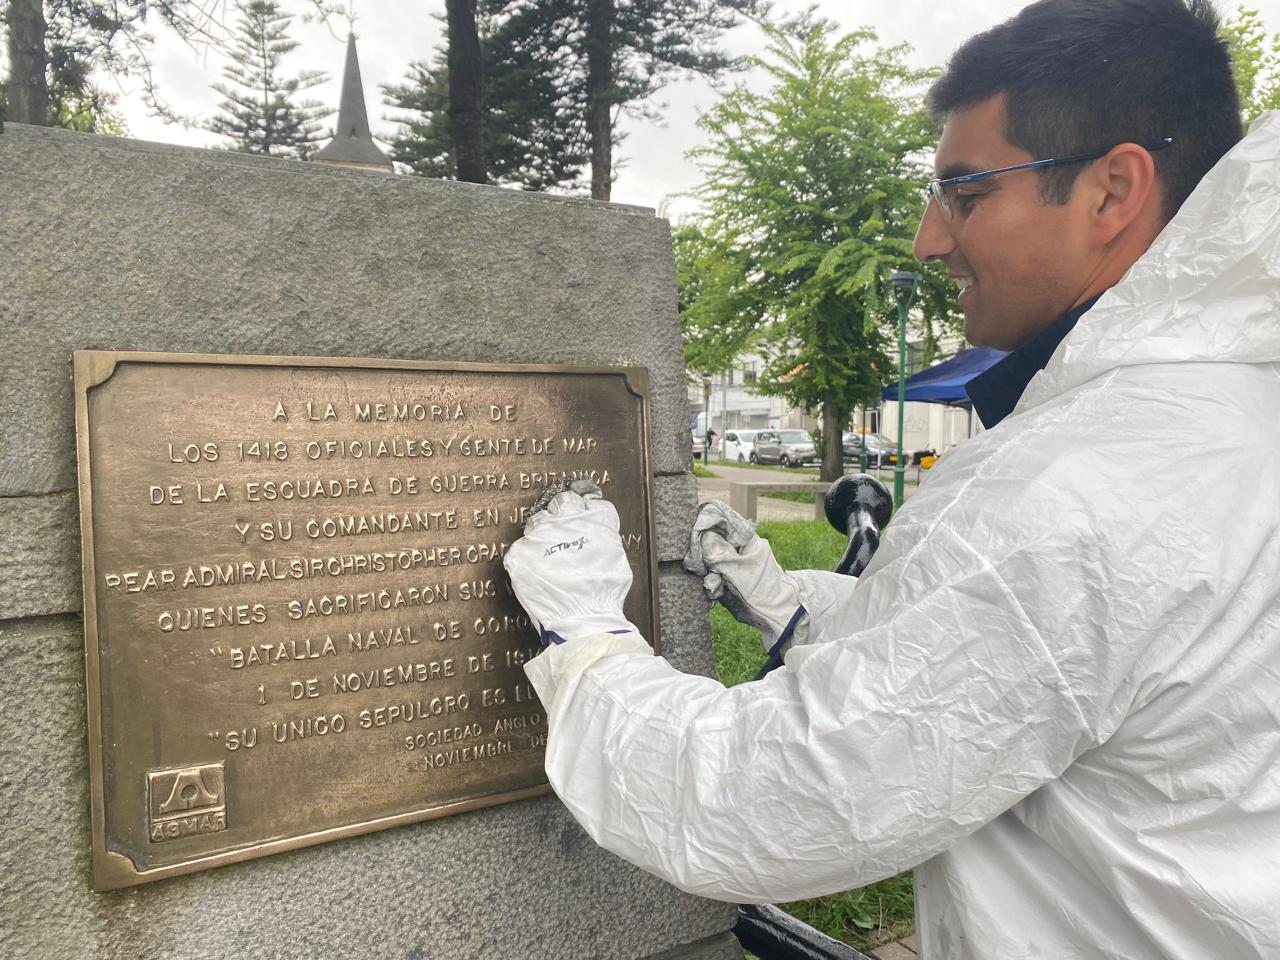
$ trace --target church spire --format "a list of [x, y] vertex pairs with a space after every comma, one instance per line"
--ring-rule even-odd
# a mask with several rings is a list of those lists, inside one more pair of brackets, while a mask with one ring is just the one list
[[314, 156], [314, 160], [338, 165], [392, 171], [392, 161], [373, 141], [368, 120], [354, 36], [349, 34], [340, 103], [334, 138]]

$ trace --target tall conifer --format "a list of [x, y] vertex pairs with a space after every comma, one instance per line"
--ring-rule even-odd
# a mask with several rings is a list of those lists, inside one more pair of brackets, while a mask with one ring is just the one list
[[[714, 77], [734, 65], [734, 60], [715, 46], [720, 34], [747, 16], [765, 16], [769, 5], [761, 0], [479, 0], [476, 8], [483, 93], [483, 125], [484, 154], [490, 179], [536, 189], [579, 186], [587, 168], [593, 198], [609, 200], [614, 172], [614, 147], [618, 143], [617, 120], [621, 111], [656, 119], [659, 111], [648, 99], [678, 74], [692, 72]], [[405, 83], [383, 89], [391, 103], [410, 112], [393, 144], [395, 158], [430, 176], [453, 176], [459, 151], [459, 111], [450, 109], [448, 81], [452, 50], [440, 53], [432, 63], [415, 63]]]
[[[467, 65], [471, 75], [481, 77], [481, 95], [473, 99], [482, 103], [480, 133], [486, 181], [535, 190], [578, 187], [589, 157], [577, 87], [564, 78], [563, 57], [554, 54], [564, 29], [554, 12], [537, 3], [514, 7], [505, 0], [479, 0], [475, 13], [481, 63]], [[460, 51], [440, 49], [432, 60], [413, 63], [403, 83], [383, 86], [386, 103], [405, 112], [398, 116], [402, 126], [391, 142], [394, 158], [423, 176], [466, 179], [457, 168], [474, 130], [460, 129], [464, 115], [453, 107], [449, 67]]]
[[220, 47], [224, 36], [219, 23], [221, 0], [0, 0], [0, 17], [6, 25], [7, 59], [5, 81], [9, 91], [9, 119], [17, 122], [68, 127], [86, 132], [122, 133], [123, 120], [111, 109], [115, 99], [100, 82], [103, 75], [118, 79], [128, 77], [141, 81], [142, 99], [154, 113], [171, 122], [183, 119], [164, 101], [155, 87], [151, 57], [155, 40], [149, 29], [159, 22], [196, 51]]
[[228, 83], [212, 85], [214, 89], [226, 98], [219, 106], [221, 112], [205, 125], [210, 131], [230, 138], [240, 152], [308, 159], [313, 152], [316, 141], [324, 138], [319, 120], [331, 111], [316, 101], [296, 101], [298, 93], [324, 82], [328, 77], [321, 71], [303, 71], [289, 78], [282, 73], [282, 59], [299, 45], [287, 36], [292, 15], [283, 12], [275, 0], [252, 0], [238, 6], [240, 15], [230, 56], [233, 61], [222, 71]]

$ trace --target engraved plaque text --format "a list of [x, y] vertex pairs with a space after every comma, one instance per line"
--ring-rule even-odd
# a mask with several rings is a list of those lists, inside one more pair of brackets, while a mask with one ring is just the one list
[[656, 637], [656, 582], [649, 483], [647, 378], [641, 369], [498, 366], [320, 358], [232, 357], [83, 351], [76, 354], [77, 425], [82, 523], [95, 889], [105, 890], [544, 792], [545, 717], [521, 666], [538, 651], [537, 632], [510, 593], [501, 558], [521, 531], [526, 511], [550, 479], [564, 474], [593, 477], [618, 507], [635, 580], [625, 611], [651, 641]]

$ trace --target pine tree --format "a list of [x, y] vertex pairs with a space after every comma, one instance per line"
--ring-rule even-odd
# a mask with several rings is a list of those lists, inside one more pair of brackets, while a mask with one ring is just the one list
[[319, 119], [331, 112], [316, 101], [295, 101], [297, 94], [325, 81], [328, 77], [320, 71], [304, 71], [292, 77], [282, 76], [282, 59], [299, 45], [287, 36], [292, 16], [284, 12], [274, 0], [252, 0], [238, 6], [240, 16], [231, 53], [232, 62], [223, 71], [228, 84], [214, 84], [212, 88], [226, 98], [218, 107], [223, 112], [209, 121], [205, 128], [234, 140], [234, 150], [250, 153], [308, 159], [317, 140], [324, 139]]
[[449, 83], [449, 115], [454, 135], [454, 153], [457, 178], [462, 181], [482, 183], [487, 181], [484, 141], [483, 64], [477, 20], [477, 0], [446, 0], [446, 16], [448, 41], [447, 60]]
[[591, 166], [591, 197], [603, 200], [610, 199], [614, 168], [613, 148], [619, 142], [615, 124], [621, 111], [655, 119], [659, 114], [648, 100], [678, 74], [691, 72], [714, 78], [734, 66], [734, 61], [714, 45], [722, 32], [739, 23], [744, 16], [765, 17], [770, 5], [762, 0], [522, 0], [527, 4], [543, 9], [543, 17], [553, 17], [566, 26], [544, 56], [561, 58], [561, 87], [573, 91], [583, 120]]
[[152, 78], [151, 50], [154, 39], [147, 29], [158, 21], [195, 50], [219, 46], [221, 35], [217, 22], [218, 4], [200, 0], [33, 0], [0, 0], [0, 14], [6, 25], [8, 60], [6, 82], [9, 93], [9, 119], [17, 122], [70, 127], [86, 131], [113, 133], [122, 131], [121, 118], [110, 109], [115, 98], [90, 82], [91, 76], [105, 74], [116, 78], [131, 77], [141, 81], [143, 100], [152, 111], [170, 121], [182, 119], [160, 98]]
[[[553, 55], [562, 25], [535, 4], [511, 11], [506, 0], [481, 0], [475, 13], [479, 39], [482, 113], [481, 139], [486, 181], [534, 190], [571, 189], [580, 185], [582, 170], [589, 158], [580, 104], [573, 85], [565, 83], [562, 58]], [[453, 178], [458, 175], [459, 158], [469, 149], [459, 144], [471, 132], [459, 130], [460, 117], [450, 98], [449, 50], [442, 50], [429, 62], [414, 62], [404, 82], [382, 87], [387, 104], [406, 112], [398, 117], [402, 125], [391, 141], [393, 158], [424, 177]]]
[[[717, 76], [735, 63], [714, 45], [719, 34], [747, 15], [763, 15], [768, 5], [760, 0], [480, 0], [475, 14], [480, 40], [484, 117], [484, 152], [490, 180], [538, 189], [579, 186], [583, 167], [589, 166], [592, 197], [609, 200], [614, 170], [614, 148], [620, 140], [615, 124], [621, 111], [652, 118], [659, 115], [648, 99], [681, 71]], [[457, 110], [450, 111], [447, 53], [440, 53], [432, 63], [415, 63], [406, 83], [383, 89], [392, 105], [410, 111], [400, 135], [393, 142], [394, 158], [429, 176], [453, 176], [459, 149]]]

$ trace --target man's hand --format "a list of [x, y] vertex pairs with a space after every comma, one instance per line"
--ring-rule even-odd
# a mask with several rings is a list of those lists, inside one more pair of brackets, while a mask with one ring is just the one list
[[632, 583], [632, 574], [619, 533], [619, 519], [615, 507], [603, 498], [599, 487], [590, 480], [575, 480], [566, 489], [540, 500], [526, 522], [523, 536], [509, 548], [503, 560], [519, 602], [538, 626], [542, 645], [601, 634], [640, 633], [623, 614], [623, 604]]
[[771, 650], [780, 639], [785, 644], [797, 629], [803, 629], [804, 611], [796, 586], [777, 563], [767, 543], [758, 536], [750, 522], [721, 502], [711, 501], [700, 505], [692, 530], [690, 547], [683, 564], [687, 571], [701, 577], [709, 599], [720, 602], [737, 620], [761, 630], [766, 650]]

